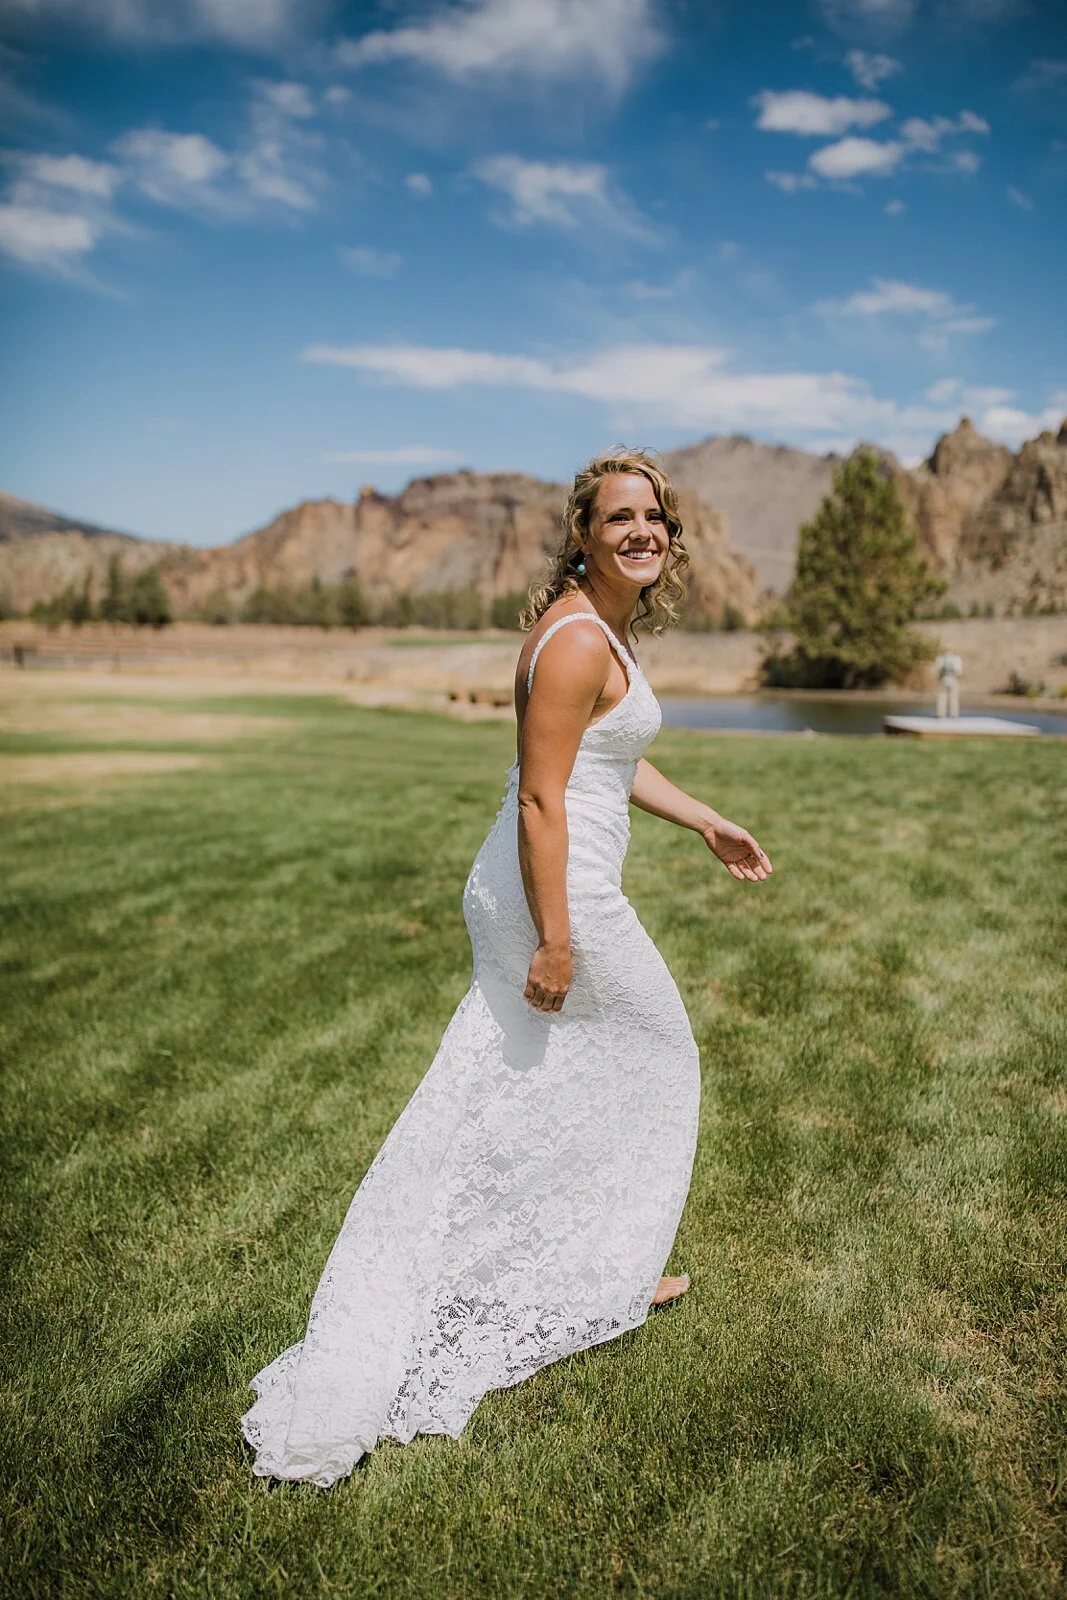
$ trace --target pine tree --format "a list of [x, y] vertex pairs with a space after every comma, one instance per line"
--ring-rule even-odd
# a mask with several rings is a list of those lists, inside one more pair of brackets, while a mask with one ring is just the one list
[[793, 633], [794, 648], [782, 656], [773, 645], [764, 662], [764, 682], [779, 686], [819, 688], [872, 688], [902, 677], [916, 664], [934, 653], [927, 640], [908, 626], [922, 603], [944, 591], [944, 582], [930, 571], [918, 550], [898, 492], [873, 452], [860, 450], [837, 470], [832, 488], [812, 520], [801, 527], [793, 585], [776, 621]]
[[137, 624], [160, 628], [170, 623], [172, 616], [170, 597], [161, 577], [158, 566], [152, 566], [137, 574], [130, 585], [127, 603], [128, 618]]
[[113, 623], [130, 620], [128, 610], [127, 589], [119, 556], [113, 553], [108, 562], [105, 592], [101, 599], [99, 613], [101, 620]]

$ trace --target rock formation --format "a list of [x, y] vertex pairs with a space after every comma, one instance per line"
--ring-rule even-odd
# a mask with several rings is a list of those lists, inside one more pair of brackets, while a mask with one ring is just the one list
[[1057, 434], [1045, 432], [1023, 446], [1017, 455], [980, 435], [966, 417], [953, 432], [942, 437], [927, 462], [910, 471], [894, 466], [897, 484], [922, 544], [949, 585], [945, 599], [963, 610], [991, 605], [999, 612], [1067, 608], [1067, 422]]
[[[373, 608], [404, 592], [474, 590], [484, 603], [522, 591], [540, 572], [556, 539], [565, 487], [516, 473], [482, 474], [466, 471], [416, 479], [396, 496], [365, 488], [356, 502], [306, 501], [229, 546], [210, 549], [152, 543], [74, 521], [0, 495], [0, 594], [19, 611], [92, 573], [97, 597], [102, 591], [108, 560], [118, 554], [128, 575], [159, 561], [178, 615], [212, 609], [213, 600], [237, 608], [259, 587], [300, 589], [316, 579], [330, 585], [354, 574]], [[905, 469], [889, 452], [879, 452], [895, 479], [921, 543], [949, 584], [945, 599], [964, 611], [994, 606], [997, 612], [1067, 608], [1067, 424], [1026, 444], [1018, 454], [981, 436], [965, 417], [919, 468]], [[690, 555], [689, 618], [722, 620], [726, 605], [753, 621], [761, 598], [784, 591], [792, 576], [798, 527], [816, 511], [840, 460], [741, 438], [712, 439], [668, 454], [664, 460], [678, 484]]]
[[726, 518], [727, 536], [733, 549], [755, 567], [759, 586], [767, 594], [781, 595], [792, 579], [799, 527], [812, 516], [832, 486], [833, 472], [842, 459], [834, 454], [819, 456], [785, 446], [765, 444], [742, 436], [714, 438], [667, 453], [663, 460], [678, 488], [692, 491]]
[[[130, 574], [158, 560], [177, 614], [194, 614], [221, 596], [237, 608], [259, 587], [300, 589], [317, 579], [328, 586], [354, 575], [374, 610], [403, 592], [475, 590], [484, 603], [524, 590], [541, 573], [556, 541], [566, 488], [520, 474], [478, 474], [467, 471], [414, 480], [399, 495], [389, 496], [365, 487], [356, 503], [326, 500], [303, 503], [231, 545], [209, 549], [156, 544], [94, 529], [93, 534], [49, 531], [49, 514], [37, 507], [37, 529], [0, 544], [0, 585], [19, 611], [93, 572], [99, 596], [110, 555], [118, 554]], [[689, 493], [681, 503], [691, 558], [688, 610], [690, 617], [721, 620], [728, 605], [748, 621], [757, 615], [756, 580], [750, 565], [730, 549], [723, 519]]]

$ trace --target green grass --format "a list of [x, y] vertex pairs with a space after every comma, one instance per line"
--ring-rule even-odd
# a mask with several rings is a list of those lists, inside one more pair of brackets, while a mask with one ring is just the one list
[[[513, 747], [510, 728], [353, 709], [324, 699], [198, 704], [285, 717], [194, 770], [84, 789], [10, 790], [0, 846], [3, 959], [3, 1411], [5, 1591], [21, 1595], [499, 1597], [1050, 1596], [1066, 1593], [1064, 1251], [1067, 1160], [1067, 1000], [1063, 979], [1066, 750], [1048, 741], [966, 744], [661, 736], [652, 755], [671, 776], [756, 830], [778, 870], [758, 891], [734, 884], [693, 836], [636, 813], [626, 888], [678, 979], [702, 1050], [705, 1098], [695, 1178], [671, 1266], [694, 1275], [691, 1294], [639, 1331], [484, 1400], [463, 1438], [382, 1446], [333, 1491], [255, 1481], [237, 1430], [250, 1376], [301, 1333], [310, 1296], [353, 1189], [428, 1063], [470, 971], [459, 897], [468, 866], [496, 810]], [[33, 748], [89, 748], [68, 736]]]

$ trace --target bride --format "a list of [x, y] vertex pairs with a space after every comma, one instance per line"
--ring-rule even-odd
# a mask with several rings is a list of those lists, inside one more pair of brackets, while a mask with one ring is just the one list
[[551, 576], [532, 596], [516, 675], [517, 753], [498, 814], [470, 870], [462, 904], [473, 951], [473, 981], [446, 1028], [432, 1064], [367, 1172], [351, 1204], [314, 1296], [305, 1338], [274, 1359], [251, 1383], [257, 1399], [241, 1421], [257, 1475], [331, 1485], [384, 1437], [407, 1443], [419, 1432], [458, 1435], [487, 1391], [519, 1382], [550, 1362], [640, 1326], [651, 1308], [685, 1294], [688, 1277], [662, 1277], [688, 1190], [696, 1139], [699, 1092], [698, 1052], [677, 987], [621, 889], [631, 804], [697, 833], [736, 880], [765, 880], [772, 865], [753, 837], [671, 783], [642, 756], [662, 722], [657, 701], [627, 642], [638, 620], [655, 632], [676, 618], [687, 557], [674, 489], [655, 459], [642, 452], [618, 450], [595, 460], [575, 479]]

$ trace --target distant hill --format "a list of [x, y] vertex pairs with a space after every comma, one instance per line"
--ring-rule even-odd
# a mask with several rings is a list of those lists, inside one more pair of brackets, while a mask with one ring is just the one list
[[78, 533], [87, 539], [132, 537], [87, 522], [70, 518], [35, 504], [0, 492], [0, 543], [43, 533]]
[[709, 439], [665, 454], [665, 463], [676, 485], [689, 489], [727, 518], [730, 546], [754, 566], [761, 589], [780, 595], [792, 580], [799, 527], [812, 516], [831, 486], [834, 470], [843, 458], [833, 455], [818, 456], [786, 446], [765, 444], [741, 435]]

